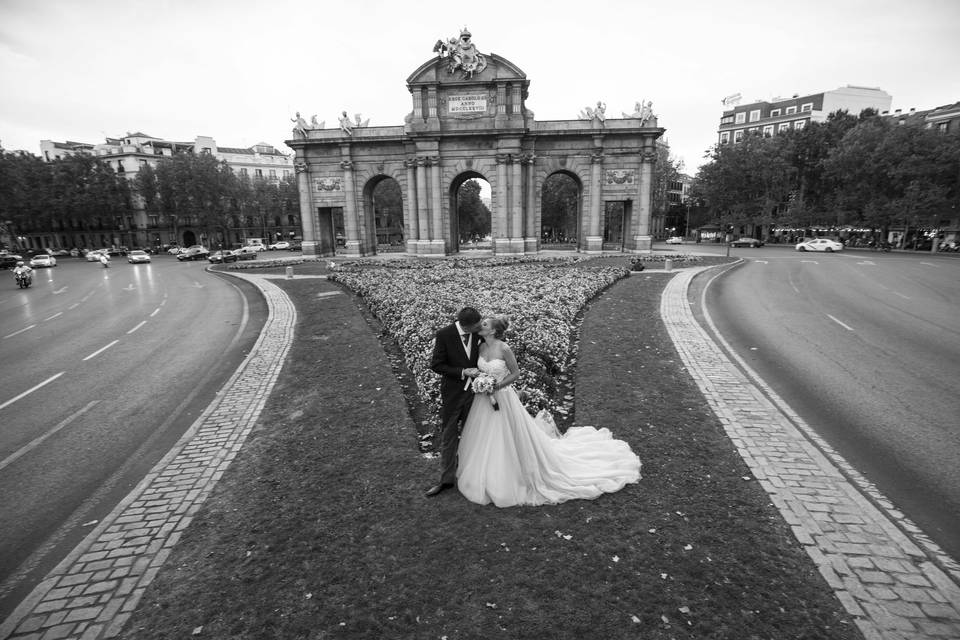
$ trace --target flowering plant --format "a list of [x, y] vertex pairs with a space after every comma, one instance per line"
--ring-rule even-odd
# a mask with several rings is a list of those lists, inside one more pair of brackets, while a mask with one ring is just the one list
[[493, 394], [496, 390], [496, 381], [494, 377], [488, 374], [481, 374], [472, 380], [472, 390], [477, 393], [487, 394], [494, 409], [499, 411], [499, 406], [497, 400]]

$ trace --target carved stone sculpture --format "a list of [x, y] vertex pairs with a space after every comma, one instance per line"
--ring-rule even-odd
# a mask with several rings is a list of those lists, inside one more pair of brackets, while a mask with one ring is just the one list
[[348, 135], [352, 135], [352, 130], [354, 125], [348, 115], [346, 111], [343, 111], [341, 116], [339, 120], [340, 129]]
[[440, 58], [446, 58], [448, 62], [448, 72], [452, 74], [459, 69], [463, 72], [465, 78], [472, 78], [475, 74], [480, 73], [487, 67], [486, 57], [478, 51], [475, 44], [471, 40], [471, 33], [465, 28], [461, 31], [459, 39], [450, 37], [446, 42], [438, 39], [433, 50], [439, 54]]
[[308, 128], [307, 123], [301, 116], [299, 112], [296, 112], [296, 116], [290, 121], [295, 123], [293, 130], [293, 134], [299, 134], [301, 137], [306, 138]]

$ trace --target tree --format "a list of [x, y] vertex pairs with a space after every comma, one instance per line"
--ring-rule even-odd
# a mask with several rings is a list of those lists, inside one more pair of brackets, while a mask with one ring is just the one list
[[578, 237], [577, 220], [579, 205], [580, 191], [577, 181], [570, 176], [562, 173], [554, 173], [545, 180], [542, 187], [541, 208], [541, 228], [546, 240], [557, 242], [566, 242]]
[[481, 187], [479, 182], [473, 178], [463, 183], [457, 191], [457, 205], [459, 232], [459, 240], [462, 244], [473, 238], [482, 238], [491, 233], [491, 213], [480, 197]]

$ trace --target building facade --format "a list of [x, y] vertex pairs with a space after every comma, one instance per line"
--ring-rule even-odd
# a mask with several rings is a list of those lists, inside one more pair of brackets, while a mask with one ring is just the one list
[[[107, 138], [103, 143], [60, 142], [43, 139], [40, 144], [42, 158], [48, 162], [76, 154], [89, 154], [108, 164], [121, 176], [132, 182], [142, 167], [148, 165], [155, 168], [159, 160], [179, 152], [207, 153], [226, 163], [234, 173], [275, 182], [294, 175], [292, 154], [283, 153], [267, 143], [260, 143], [247, 148], [220, 147], [212, 137], [199, 136], [191, 142], [170, 141], [137, 132], [118, 138]], [[187, 246], [208, 242], [196, 218], [179, 219], [175, 224], [162, 215], [147, 212], [140, 198], [135, 193], [132, 198], [132, 212], [128, 215], [87, 223], [78, 228], [63, 221], [58, 229], [20, 229], [19, 234], [25, 237], [26, 248], [84, 248], [119, 247], [155, 249], [172, 244]], [[229, 230], [228, 244], [243, 242], [248, 236], [269, 239], [299, 237], [301, 232], [299, 214], [295, 213], [278, 219], [262, 217], [242, 219], [237, 227]]]
[[872, 108], [881, 113], [890, 109], [893, 98], [882, 89], [849, 85], [834, 90], [803, 96], [796, 94], [789, 98], [774, 98], [769, 101], [755, 101], [745, 105], [736, 105], [722, 114], [718, 131], [718, 142], [722, 144], [740, 142], [747, 134], [758, 134], [768, 137], [790, 130], [800, 129], [812, 122], [824, 122], [831, 113], [843, 109], [855, 116], [865, 109]]

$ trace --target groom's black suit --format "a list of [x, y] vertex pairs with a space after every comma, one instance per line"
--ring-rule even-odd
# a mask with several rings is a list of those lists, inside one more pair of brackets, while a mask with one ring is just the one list
[[441, 329], [436, 333], [435, 342], [431, 363], [431, 369], [442, 376], [441, 383], [441, 435], [440, 442], [441, 464], [441, 485], [451, 485], [456, 483], [457, 454], [460, 431], [472, 405], [474, 394], [469, 388], [464, 389], [468, 379], [463, 373], [464, 369], [477, 367], [480, 340], [477, 334], [471, 334], [469, 356], [467, 355], [461, 334], [455, 323]]

